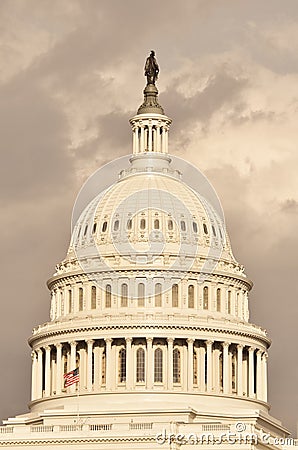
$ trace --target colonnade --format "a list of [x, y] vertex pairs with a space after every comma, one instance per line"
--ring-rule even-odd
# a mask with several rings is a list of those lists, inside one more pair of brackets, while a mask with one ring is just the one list
[[[64, 342], [43, 346], [32, 351], [32, 400], [79, 391], [85, 393], [108, 391], [148, 389], [208, 393], [246, 397], [267, 401], [267, 351], [238, 343], [198, 339], [152, 338], [126, 337]], [[63, 375], [79, 366], [80, 382], [65, 389]]]
[[164, 120], [155, 120], [151, 118], [144, 118], [141, 120], [137, 120], [133, 121], [132, 125], [133, 131], [133, 153], [136, 154], [147, 152], [151, 152], [168, 153], [168, 134], [170, 122], [170, 119]]

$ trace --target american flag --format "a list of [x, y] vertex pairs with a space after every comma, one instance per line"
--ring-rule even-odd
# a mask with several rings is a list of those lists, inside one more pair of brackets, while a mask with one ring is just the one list
[[65, 374], [64, 375], [64, 382], [65, 388], [79, 382], [79, 368], [77, 368]]

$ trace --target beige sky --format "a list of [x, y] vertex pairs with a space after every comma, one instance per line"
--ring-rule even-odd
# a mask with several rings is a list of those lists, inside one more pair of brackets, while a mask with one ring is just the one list
[[1, 134], [0, 197], [1, 211], [0, 236], [2, 253], [1, 266], [1, 320], [2, 356], [0, 394], [0, 418], [24, 412], [29, 398], [30, 376], [30, 350], [26, 342], [33, 326], [48, 320], [49, 296], [44, 283], [53, 273], [55, 264], [63, 258], [68, 247], [72, 206], [82, 184], [101, 164], [131, 152], [131, 136], [128, 121], [142, 101], [144, 59], [150, 50], [155, 49], [161, 70], [159, 83], [160, 101], [168, 115], [174, 120], [171, 130], [170, 151], [198, 166], [209, 178], [221, 199], [235, 255], [255, 284], [250, 300], [251, 319], [266, 328], [273, 341], [269, 361], [269, 384], [272, 413], [294, 432], [298, 416], [297, 310], [298, 296], [297, 280], [298, 178], [298, 0], [187, 0], [139, 1], [59, 0], [0, 0], [0, 124]]

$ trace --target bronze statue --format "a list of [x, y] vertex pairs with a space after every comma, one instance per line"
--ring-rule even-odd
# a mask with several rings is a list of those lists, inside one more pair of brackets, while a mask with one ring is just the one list
[[152, 50], [149, 57], [146, 60], [145, 66], [144, 71], [145, 69], [145, 75], [147, 78], [147, 84], [151, 84], [155, 85], [155, 81], [157, 80], [159, 71], [159, 67], [155, 57], [155, 52]]

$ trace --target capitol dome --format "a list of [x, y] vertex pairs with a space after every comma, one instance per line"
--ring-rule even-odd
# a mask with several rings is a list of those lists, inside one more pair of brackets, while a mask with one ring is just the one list
[[[235, 260], [223, 219], [219, 211], [197, 191], [186, 183], [181, 172], [173, 168], [168, 150], [168, 134], [171, 121], [158, 103], [156, 87], [149, 83], [144, 90], [144, 101], [137, 113], [130, 121], [133, 133], [133, 149], [128, 166], [115, 175], [115, 182], [102, 192], [98, 192], [94, 199], [86, 206], [75, 224], [66, 258], [56, 266], [56, 271], [47, 283], [51, 293], [50, 321], [35, 328], [29, 341], [33, 351], [32, 393], [31, 412], [38, 415], [46, 408], [58, 408], [63, 399], [63, 407], [72, 413], [75, 395], [78, 393], [81, 409], [87, 408], [92, 417], [110, 408], [119, 413], [129, 410], [144, 414], [143, 402], [161, 412], [166, 404], [175, 410], [186, 404], [207, 411], [215, 411], [221, 403], [223, 408], [247, 408], [251, 403], [264, 411], [268, 409], [266, 380], [268, 339], [265, 330], [249, 322], [248, 298], [252, 283], [245, 275], [243, 267]], [[80, 385], [65, 386], [61, 378], [75, 367], [80, 371]]]

